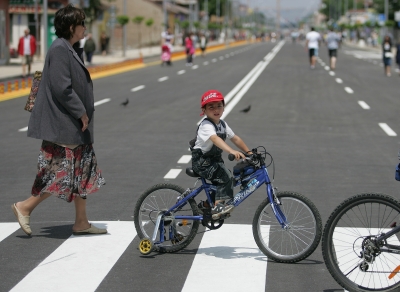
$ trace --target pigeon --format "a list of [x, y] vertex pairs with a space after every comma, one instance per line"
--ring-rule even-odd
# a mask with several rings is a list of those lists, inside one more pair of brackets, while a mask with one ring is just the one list
[[126, 106], [128, 105], [129, 101], [129, 99], [126, 99], [126, 101], [121, 103], [121, 105]]
[[246, 113], [250, 111], [251, 107], [250, 105], [246, 108], [241, 110], [240, 112]]

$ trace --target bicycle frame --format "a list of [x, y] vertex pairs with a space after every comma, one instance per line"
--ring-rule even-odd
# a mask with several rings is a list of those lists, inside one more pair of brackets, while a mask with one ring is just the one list
[[[235, 186], [236, 187], [240, 185], [242, 181], [246, 181], [246, 187], [237, 193], [234, 197], [234, 206], [237, 207], [247, 198], [265, 183], [266, 185], [266, 190], [268, 198], [271, 204], [272, 209], [276, 217], [282, 228], [287, 229], [289, 225], [285, 216], [279, 207], [280, 202], [275, 195], [275, 192], [269, 177], [267, 169], [264, 163], [254, 173], [245, 177], [241, 180], [237, 180]], [[215, 189], [215, 186], [206, 182], [205, 178], [198, 178], [203, 182], [201, 186], [195, 189], [185, 196], [183, 198], [179, 197], [177, 203], [168, 210], [164, 212], [160, 212], [157, 217], [154, 231], [151, 239], [153, 243], [160, 243], [164, 242], [164, 222], [163, 217], [167, 219], [169, 215], [174, 213], [174, 210], [179, 210], [185, 206], [190, 199], [194, 198], [204, 190], [206, 194], [209, 203], [212, 207], [213, 205], [210, 194], [210, 190]], [[176, 219], [182, 220], [182, 224], [188, 224], [186, 220], [203, 220], [202, 214], [197, 216], [172, 216], [171, 220], [173, 221]], [[160, 241], [156, 242], [156, 240], [158, 229], [160, 232]], [[170, 228], [170, 239], [174, 234], [174, 228]]]

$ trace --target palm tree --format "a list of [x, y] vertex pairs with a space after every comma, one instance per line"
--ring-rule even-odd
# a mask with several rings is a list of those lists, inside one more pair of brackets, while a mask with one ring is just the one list
[[138, 36], [139, 50], [140, 52], [141, 44], [141, 24], [144, 19], [144, 17], [142, 16], [137, 16], [132, 19], [132, 21], [137, 24], [138, 24], [139, 27], [138, 32]]
[[123, 30], [123, 36], [122, 40], [123, 44], [122, 43], [123, 49], [123, 57], [125, 57], [126, 49], [126, 30], [125, 26], [129, 21], [129, 17], [126, 15], [120, 15], [116, 17], [118, 18], [117, 19], [118, 23], [122, 26]]

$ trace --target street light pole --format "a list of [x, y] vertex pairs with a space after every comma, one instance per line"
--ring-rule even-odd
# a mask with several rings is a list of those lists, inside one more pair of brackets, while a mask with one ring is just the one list
[[[126, 40], [127, 42], [126, 37], [126, 25], [123, 25], [123, 57], [127, 56], [126, 55], [126, 44], [127, 46]], [[123, 5], [123, 14], [126, 15], [127, 13], [127, 4], [126, 0], [124, 0]]]
[[276, 22], [276, 32], [277, 30], [276, 34], [278, 35], [280, 31], [280, 0], [277, 0], [276, 4], [277, 6], [276, 13], [277, 11], [276, 19], [277, 17]]
[[388, 12], [388, 5], [389, 7], [388, 2], [388, 0], [385, 0], [384, 3], [384, 9], [385, 17], [385, 21], [386, 21], [390, 20], [388, 18], [389, 13]]
[[48, 14], [47, 9], [48, 11], [48, 0], [43, 0], [43, 4], [42, 23], [44, 31], [43, 37], [44, 36], [44, 57], [46, 56], [47, 52], [48, 33]]

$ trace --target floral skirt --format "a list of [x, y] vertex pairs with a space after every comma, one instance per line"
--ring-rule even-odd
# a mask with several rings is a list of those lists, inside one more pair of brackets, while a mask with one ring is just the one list
[[87, 194], [96, 192], [99, 188], [105, 184], [105, 179], [102, 177], [101, 172], [97, 165], [97, 162], [92, 144], [80, 145], [74, 149], [71, 149], [43, 140], [38, 159], [38, 171], [32, 189], [32, 195], [37, 196], [45, 193], [49, 193], [69, 202], [73, 201], [76, 195], [86, 199]]

